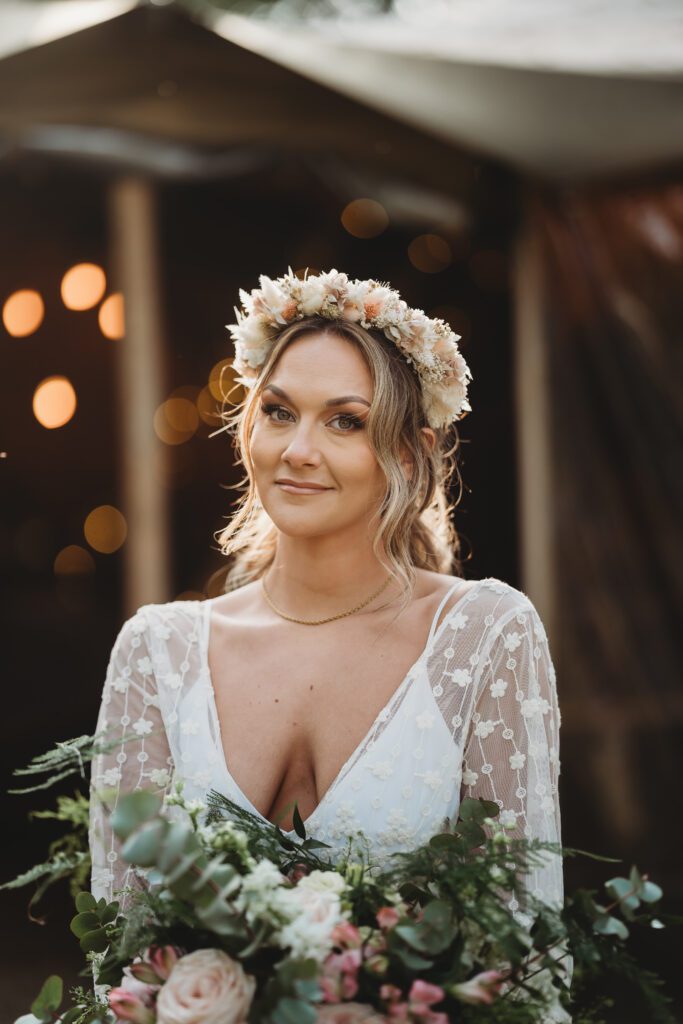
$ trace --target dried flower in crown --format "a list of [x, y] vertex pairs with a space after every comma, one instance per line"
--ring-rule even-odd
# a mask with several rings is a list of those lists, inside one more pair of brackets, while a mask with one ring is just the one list
[[286, 275], [275, 280], [261, 274], [259, 288], [248, 293], [240, 288], [241, 310], [235, 307], [236, 323], [227, 325], [235, 345], [234, 368], [238, 375], [237, 380], [246, 387], [252, 387], [279, 333], [287, 326], [306, 317], [319, 316], [332, 320], [346, 320], [380, 330], [393, 342], [416, 371], [420, 380], [427, 423], [436, 429], [445, 427], [472, 411], [467, 399], [468, 381], [472, 379], [470, 370], [457, 345], [459, 338], [444, 320], [428, 318], [422, 310], [410, 308], [389, 285], [372, 280], [350, 280], [346, 274], [334, 270], [298, 279], [290, 267]]

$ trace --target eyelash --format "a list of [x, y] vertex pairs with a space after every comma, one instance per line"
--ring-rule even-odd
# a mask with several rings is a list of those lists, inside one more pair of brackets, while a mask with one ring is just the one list
[[[363, 422], [357, 417], [349, 413], [340, 413], [333, 417], [333, 419], [343, 419], [348, 421], [351, 425], [350, 429], [338, 428], [345, 433], [350, 433], [363, 428]], [[274, 412], [281, 410], [288, 412], [286, 408], [280, 405], [272, 403], [266, 403], [261, 406], [261, 410], [266, 416], [271, 417]], [[273, 422], [284, 422], [286, 421], [274, 419]]]

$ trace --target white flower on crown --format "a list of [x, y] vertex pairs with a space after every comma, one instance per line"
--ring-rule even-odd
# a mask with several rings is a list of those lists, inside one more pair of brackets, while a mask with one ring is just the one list
[[246, 387], [252, 387], [280, 331], [290, 324], [305, 317], [320, 316], [332, 320], [341, 319], [360, 324], [364, 328], [381, 330], [389, 340], [393, 341], [417, 373], [420, 380], [427, 423], [434, 428], [443, 428], [472, 410], [467, 399], [468, 381], [472, 379], [470, 370], [457, 345], [459, 338], [444, 321], [427, 317], [423, 310], [410, 308], [389, 285], [371, 280], [350, 280], [346, 274], [333, 269], [327, 272], [298, 279], [290, 267], [287, 274], [275, 280], [261, 274], [260, 287], [249, 292], [240, 289], [241, 310], [235, 307], [236, 323], [227, 325], [235, 344], [234, 368], [239, 382]]

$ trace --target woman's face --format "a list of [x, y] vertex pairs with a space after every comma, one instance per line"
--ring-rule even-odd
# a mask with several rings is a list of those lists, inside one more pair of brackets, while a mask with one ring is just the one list
[[257, 490], [264, 509], [281, 532], [295, 537], [311, 537], [327, 535], [368, 523], [387, 491], [385, 477], [369, 444], [365, 426], [373, 392], [371, 373], [357, 347], [342, 338], [315, 332], [300, 337], [286, 347], [261, 395], [251, 437], [250, 450]]

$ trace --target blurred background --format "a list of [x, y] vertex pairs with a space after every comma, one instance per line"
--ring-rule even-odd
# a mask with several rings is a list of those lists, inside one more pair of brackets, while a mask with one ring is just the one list
[[[231, 381], [232, 348], [227, 330], [240, 289], [258, 286], [258, 276], [331, 269], [390, 282], [410, 304], [451, 323], [472, 373], [472, 414], [459, 424], [464, 489], [455, 516], [467, 578], [500, 577], [531, 596], [547, 628], [563, 713], [561, 794], [564, 844], [623, 859], [620, 867], [577, 858], [565, 861], [566, 888], [593, 887], [636, 863], [663, 887], [669, 912], [683, 913], [678, 780], [683, 764], [681, 609], [683, 605], [683, 20], [680, 5], [669, 0], [574, 3], [432, 0], [137, 3], [133, 0], [6, 0], [0, 7], [0, 329], [2, 405], [0, 444], [3, 681], [7, 701], [2, 740], [3, 881], [41, 858], [56, 830], [26, 813], [51, 801], [7, 796], [12, 770], [58, 741], [93, 731], [109, 654], [120, 625], [143, 603], [212, 596], [222, 591], [225, 564], [214, 537], [230, 515], [239, 476], [216, 410]], [[3, 1022], [26, 1010], [48, 972], [61, 971], [74, 983], [80, 952], [64, 938], [72, 906], [67, 892], [54, 890], [43, 901], [44, 924], [28, 921], [28, 891], [1, 894], [7, 947], [2, 958]], [[668, 978], [677, 1006], [678, 934], [654, 930], [636, 948], [642, 961]], [[612, 1020], [643, 1022], [636, 998], [620, 991]]]

